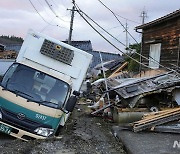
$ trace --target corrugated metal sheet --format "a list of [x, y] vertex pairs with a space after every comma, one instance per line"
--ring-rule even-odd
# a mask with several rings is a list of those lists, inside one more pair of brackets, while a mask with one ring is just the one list
[[137, 79], [127, 79], [119, 81], [117, 80], [108, 80], [108, 85], [110, 89], [114, 89], [121, 97], [125, 99], [130, 98], [143, 94], [155, 91], [162, 89], [165, 89], [171, 87], [180, 85], [180, 79], [178, 76], [174, 76], [176, 75], [169, 73], [171, 74], [163, 74], [153, 77]]

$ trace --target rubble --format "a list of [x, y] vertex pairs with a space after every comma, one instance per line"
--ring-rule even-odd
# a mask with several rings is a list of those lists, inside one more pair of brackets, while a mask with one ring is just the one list
[[134, 132], [138, 132], [146, 129], [151, 129], [149, 130], [153, 131], [155, 127], [156, 126], [170, 122], [177, 120], [180, 120], [180, 108], [176, 108], [174, 109], [170, 109], [163, 111], [162, 111], [152, 114], [151, 113], [145, 116], [143, 119], [136, 122], [134, 122], [133, 126], [133, 130]]
[[121, 100], [121, 105], [125, 106], [123, 107], [128, 107], [133, 108], [138, 106], [144, 104], [148, 107], [159, 107], [160, 103], [162, 102], [166, 104], [168, 107], [169, 103], [175, 102], [174, 98], [177, 93], [174, 93], [175, 89], [179, 89], [180, 81], [179, 76], [176, 74], [172, 72], [168, 72], [163, 74], [162, 74], [152, 77], [135, 78], [115, 79], [111, 79], [107, 80], [107, 83], [110, 90], [108, 91], [113, 91], [117, 93]]
[[[136, 78], [127, 78], [123, 76], [121, 71], [118, 78], [117, 76], [109, 77], [107, 80], [108, 91], [105, 90], [105, 84], [104, 79], [100, 79], [95, 81], [91, 84], [91, 93], [95, 94], [91, 105], [87, 106], [92, 110], [91, 115], [100, 115], [104, 117], [108, 116], [110, 118], [115, 122], [121, 124], [122, 129], [129, 129], [135, 132], [146, 130], [154, 131], [158, 132], [162, 131], [163, 132], [177, 132], [180, 130], [179, 127], [180, 125], [172, 126], [167, 126], [161, 125], [180, 119], [180, 108], [176, 108], [180, 103], [180, 81], [179, 74], [175, 72], [168, 72], [161, 74], [157, 74], [156, 76]], [[110, 100], [108, 100], [106, 94], [109, 93]]]
[[169, 125], [171, 124], [167, 125], [164, 125], [156, 126], [153, 131], [155, 132], [159, 132], [163, 133], [161, 132], [168, 133], [174, 133], [179, 134], [180, 132], [180, 123], [175, 123], [177, 124], [173, 124]]

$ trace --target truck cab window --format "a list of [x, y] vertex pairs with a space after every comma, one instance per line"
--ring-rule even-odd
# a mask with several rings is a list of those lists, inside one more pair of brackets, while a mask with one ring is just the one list
[[2, 86], [6, 89], [22, 97], [23, 97], [29, 101], [35, 102], [40, 104], [43, 105], [55, 108], [57, 108], [61, 107], [64, 103], [68, 94], [69, 90], [69, 85], [63, 81], [60, 80], [50, 76], [49, 75], [24, 65], [20, 64], [13, 64], [9, 69], [5, 75], [2, 81]]
[[7, 84], [7, 83], [12, 75], [16, 69], [18, 65], [19, 64], [15, 64], [11, 65], [11, 66], [7, 71], [4, 77], [3, 77], [1, 85], [5, 88]]

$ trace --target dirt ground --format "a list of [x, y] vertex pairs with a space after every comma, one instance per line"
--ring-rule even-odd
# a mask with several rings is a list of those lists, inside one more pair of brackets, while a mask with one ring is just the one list
[[63, 154], [94, 154], [122, 154], [126, 153], [123, 148], [124, 148], [122, 144], [115, 138], [111, 132], [111, 127], [116, 124], [111, 122], [100, 117], [93, 117], [89, 115], [89, 112], [85, 106], [86, 105], [77, 105], [71, 116], [62, 130], [60, 135], [56, 138], [50, 138], [46, 140], [38, 140], [26, 142], [14, 138], [4, 134], [0, 134], [0, 153], [3, 154]]

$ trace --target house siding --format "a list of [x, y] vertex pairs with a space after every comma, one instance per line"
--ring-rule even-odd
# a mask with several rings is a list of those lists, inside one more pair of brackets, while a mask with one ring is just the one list
[[[143, 36], [142, 43], [143, 41], [142, 50], [142, 54], [147, 57], [149, 57], [150, 45], [152, 44], [161, 43], [161, 47], [160, 64], [167, 67], [175, 68], [175, 65], [178, 65], [178, 67], [180, 63], [178, 63], [179, 59], [179, 47], [180, 29], [180, 17], [176, 17], [176, 18], [171, 19], [152, 26], [147, 27], [143, 28]], [[142, 62], [147, 65], [149, 65], [149, 64], [148, 60], [142, 59]]]

